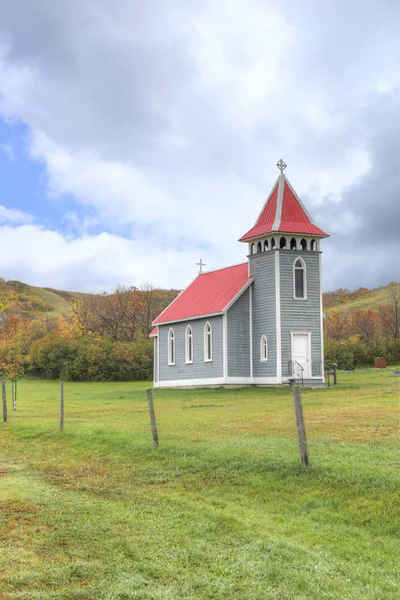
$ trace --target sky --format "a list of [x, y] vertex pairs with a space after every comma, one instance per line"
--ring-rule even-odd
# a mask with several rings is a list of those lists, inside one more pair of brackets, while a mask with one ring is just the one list
[[41, 286], [80, 291], [110, 291], [119, 285], [138, 286], [147, 282], [157, 287], [183, 288], [196, 276], [200, 257], [210, 270], [246, 261], [247, 246], [237, 241], [254, 223], [278, 175], [276, 163], [281, 157], [288, 165], [285, 173], [320, 227], [332, 235], [323, 244], [323, 289], [374, 287], [400, 279], [400, 5], [399, 0], [336, 0], [330, 3], [313, 0], [87, 0], [0, 0], [0, 276]]

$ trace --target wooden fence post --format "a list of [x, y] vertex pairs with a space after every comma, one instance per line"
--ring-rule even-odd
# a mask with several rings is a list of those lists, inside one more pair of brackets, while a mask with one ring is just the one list
[[159, 447], [158, 436], [154, 407], [152, 389], [148, 389], [147, 391], [149, 411], [151, 427], [152, 431], [153, 443], [154, 447]]
[[3, 418], [3, 422], [6, 423], [7, 421], [7, 407], [6, 388], [6, 380], [4, 379], [2, 379], [2, 402]]
[[334, 385], [337, 385], [337, 363], [333, 363], [333, 381]]
[[59, 431], [63, 433], [64, 423], [64, 382], [60, 380], [60, 412], [59, 427]]
[[308, 451], [306, 435], [303, 412], [302, 405], [301, 390], [299, 385], [295, 385], [293, 389], [294, 391], [294, 403], [296, 422], [298, 437], [299, 444], [300, 458], [302, 466], [308, 466]]
[[16, 412], [17, 408], [17, 380], [12, 380], [12, 396], [13, 408], [13, 412]]

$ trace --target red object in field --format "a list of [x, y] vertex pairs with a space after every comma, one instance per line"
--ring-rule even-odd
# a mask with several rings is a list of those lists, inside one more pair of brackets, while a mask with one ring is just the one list
[[385, 359], [381, 357], [376, 357], [374, 361], [374, 367], [378, 369], [386, 368], [386, 359]]

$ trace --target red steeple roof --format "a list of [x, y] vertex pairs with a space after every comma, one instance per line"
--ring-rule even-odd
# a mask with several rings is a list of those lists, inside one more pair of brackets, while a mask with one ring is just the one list
[[[243, 263], [238, 265], [200, 274], [154, 321], [153, 325], [189, 319], [207, 315], [222, 314], [236, 298], [248, 287], [253, 280], [248, 274], [248, 263]], [[156, 335], [154, 329], [151, 335]]]
[[240, 238], [240, 241], [247, 241], [274, 232], [306, 234], [318, 237], [328, 237], [328, 235], [315, 224], [307, 210], [295, 192], [283, 172], [278, 178], [253, 228]]

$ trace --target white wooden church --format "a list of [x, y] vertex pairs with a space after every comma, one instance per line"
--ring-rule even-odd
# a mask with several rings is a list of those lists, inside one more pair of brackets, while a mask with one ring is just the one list
[[254, 225], [239, 241], [247, 244], [248, 254], [247, 261], [241, 264], [199, 274], [195, 280], [155, 319], [151, 335], [154, 339], [154, 387], [237, 385], [277, 385], [299, 378], [307, 385], [321, 385], [324, 381], [320, 240], [329, 236], [316, 225], [284, 174], [285, 164], [281, 159], [277, 165], [281, 172]]

